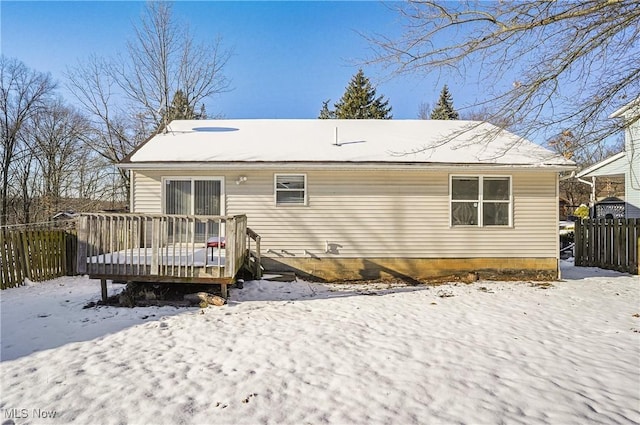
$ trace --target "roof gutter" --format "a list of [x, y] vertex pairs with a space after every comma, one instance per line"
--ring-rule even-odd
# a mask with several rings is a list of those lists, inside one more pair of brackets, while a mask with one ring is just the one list
[[116, 165], [122, 169], [145, 170], [182, 170], [186, 168], [193, 169], [208, 169], [229, 170], [241, 168], [250, 169], [321, 169], [344, 170], [418, 170], [422, 171], [429, 170], [449, 170], [453, 168], [484, 169], [519, 169], [535, 171], [570, 171], [575, 169], [575, 165], [543, 164], [487, 164], [479, 163], [475, 164], [461, 163], [403, 163], [343, 162], [250, 162], [237, 161], [233, 162], [158, 162], [120, 163]]

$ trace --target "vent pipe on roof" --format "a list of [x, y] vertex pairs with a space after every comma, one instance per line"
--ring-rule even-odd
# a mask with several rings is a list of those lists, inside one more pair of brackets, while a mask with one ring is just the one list
[[340, 146], [338, 142], [338, 128], [337, 126], [333, 129], [335, 129], [334, 136], [334, 142], [335, 146]]

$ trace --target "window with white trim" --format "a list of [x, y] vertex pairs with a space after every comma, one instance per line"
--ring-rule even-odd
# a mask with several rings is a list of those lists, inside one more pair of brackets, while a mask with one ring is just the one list
[[275, 174], [275, 195], [276, 205], [306, 205], [306, 175], [302, 174]]
[[452, 226], [511, 226], [512, 201], [511, 192], [511, 177], [505, 176], [450, 176], [450, 214]]

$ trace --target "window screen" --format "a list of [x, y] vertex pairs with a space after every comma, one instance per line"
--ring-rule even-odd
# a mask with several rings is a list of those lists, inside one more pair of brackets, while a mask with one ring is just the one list
[[304, 205], [306, 202], [306, 175], [276, 175], [275, 182], [276, 204], [279, 205]]

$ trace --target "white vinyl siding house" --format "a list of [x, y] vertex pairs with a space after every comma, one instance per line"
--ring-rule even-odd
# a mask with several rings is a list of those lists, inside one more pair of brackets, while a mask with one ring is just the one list
[[640, 218], [640, 97], [614, 112], [610, 117], [622, 120], [624, 129], [625, 147], [623, 151], [591, 166], [577, 174], [577, 178], [591, 178], [594, 187], [596, 178], [604, 176], [623, 176], [625, 187], [625, 218]]
[[[520, 257], [554, 257], [556, 253], [556, 234], [544, 230], [557, 227], [555, 181], [553, 173], [529, 172], [514, 172], [511, 178], [513, 182], [513, 226], [450, 226], [448, 182], [451, 174], [444, 172], [406, 171], [383, 174], [364, 171], [311, 171], [306, 174], [309, 185], [308, 205], [304, 208], [274, 208], [273, 192], [274, 172], [239, 170], [247, 179], [246, 184], [228, 184], [226, 190], [226, 215], [246, 214], [251, 228], [261, 235], [266, 250], [270, 249], [279, 253], [284, 250], [298, 257], [308, 255], [325, 256], [326, 243], [339, 245], [339, 255], [351, 257], [405, 257], [412, 258], [433, 257], [458, 258], [463, 251], [465, 256]], [[169, 178], [165, 171], [144, 171], [144, 181], [156, 181], [155, 189], [148, 185], [146, 190], [155, 190], [156, 194], [149, 198], [161, 198], [162, 178]], [[138, 204], [136, 212], [157, 213], [156, 202], [145, 205]], [[234, 181], [235, 172], [227, 176], [226, 181]]]
[[[128, 163], [132, 176], [132, 211], [151, 213], [162, 212], [163, 183], [178, 178], [218, 178], [224, 182], [222, 211], [227, 215], [246, 214], [249, 227], [262, 237], [262, 255], [273, 268], [289, 267], [320, 278], [371, 278], [365, 269], [373, 267], [379, 276], [413, 274], [422, 275], [452, 273], [451, 267], [464, 269], [464, 262], [475, 270], [482, 269], [482, 264], [468, 259], [488, 260], [489, 268], [511, 270], [528, 267], [534, 271], [557, 271], [558, 247], [558, 201], [557, 180], [558, 170], [572, 167], [571, 163], [562, 160], [555, 164], [539, 166], [493, 164], [418, 164], [407, 161], [364, 164], [353, 161], [264, 162], [232, 161], [190, 163]], [[468, 222], [460, 222], [458, 203], [468, 203], [475, 218]], [[221, 126], [242, 128], [242, 121], [231, 124], [224, 121]], [[458, 185], [476, 182], [460, 193]]]

